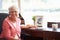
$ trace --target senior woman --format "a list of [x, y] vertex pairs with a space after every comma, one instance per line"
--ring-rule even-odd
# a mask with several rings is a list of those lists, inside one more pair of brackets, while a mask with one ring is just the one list
[[15, 6], [11, 6], [9, 9], [9, 16], [7, 16], [3, 22], [2, 28], [2, 32], [0, 36], [0, 38], [4, 38], [8, 40], [16, 40], [14, 39], [18, 40], [22, 40], [20, 39], [21, 35], [21, 28], [28, 28], [32, 26], [20, 26], [21, 21], [20, 20], [18, 17], [18, 12], [16, 7]]

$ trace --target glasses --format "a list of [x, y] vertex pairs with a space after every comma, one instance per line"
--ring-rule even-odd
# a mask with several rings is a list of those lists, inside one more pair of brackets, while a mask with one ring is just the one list
[[17, 11], [9, 11], [9, 13], [17, 13]]

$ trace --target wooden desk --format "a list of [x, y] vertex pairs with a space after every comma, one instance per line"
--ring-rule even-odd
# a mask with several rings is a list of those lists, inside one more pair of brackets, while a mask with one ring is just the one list
[[60, 36], [59, 38], [60, 34], [60, 31], [47, 30], [35, 29], [21, 29], [25, 31], [25, 33], [26, 33], [34, 37], [42, 37], [43, 39], [44, 40], [60, 40]]
[[17, 39], [12, 39], [0, 38], [0, 40], [19, 40]]

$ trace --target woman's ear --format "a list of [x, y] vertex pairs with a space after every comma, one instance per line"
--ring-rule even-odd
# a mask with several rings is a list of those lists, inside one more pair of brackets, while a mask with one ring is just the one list
[[10, 13], [9, 12], [8, 17], [11, 17]]
[[19, 17], [19, 16], [18, 12], [16, 16]]

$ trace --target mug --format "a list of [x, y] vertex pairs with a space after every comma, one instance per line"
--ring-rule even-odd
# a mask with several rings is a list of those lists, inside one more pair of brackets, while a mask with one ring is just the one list
[[57, 30], [58, 26], [58, 24], [52, 24], [52, 26], [53, 30]]

